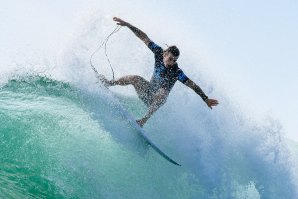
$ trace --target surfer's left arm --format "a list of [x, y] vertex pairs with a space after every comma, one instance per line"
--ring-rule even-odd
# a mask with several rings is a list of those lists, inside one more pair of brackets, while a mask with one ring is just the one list
[[194, 92], [200, 96], [210, 109], [212, 109], [212, 106], [214, 106], [218, 105], [218, 101], [215, 99], [209, 99], [208, 97], [198, 85], [190, 79], [188, 79], [184, 84], [193, 90], [194, 90]]

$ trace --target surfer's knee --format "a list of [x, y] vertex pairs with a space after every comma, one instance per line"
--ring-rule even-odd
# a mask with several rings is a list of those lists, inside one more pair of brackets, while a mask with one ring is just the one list
[[129, 76], [125, 76], [119, 79], [118, 81], [122, 83], [129, 84], [134, 84], [140, 81], [141, 77], [137, 75], [127, 75]]
[[143, 81], [143, 78], [141, 76], [135, 75], [131, 75], [130, 77], [133, 82], [139, 83]]
[[153, 106], [157, 109], [164, 105], [166, 103], [167, 99], [167, 96], [169, 96], [165, 93], [159, 92], [161, 93], [158, 93], [155, 95], [151, 104], [151, 106]]
[[147, 85], [148, 87], [148, 83], [143, 77], [136, 75], [132, 75], [130, 76], [131, 80], [131, 84], [138, 90], [136, 91], [143, 90], [144, 90]]
[[134, 85], [137, 80], [137, 79], [136, 75], [129, 75], [122, 77], [117, 80], [115, 82], [114, 81], [115, 85], [127, 85], [131, 84]]

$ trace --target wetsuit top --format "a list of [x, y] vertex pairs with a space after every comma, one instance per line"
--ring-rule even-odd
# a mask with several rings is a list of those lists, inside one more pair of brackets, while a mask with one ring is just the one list
[[169, 92], [173, 87], [177, 80], [178, 80], [183, 83], [184, 83], [189, 79], [178, 66], [177, 62], [173, 67], [169, 68], [166, 68], [163, 62], [163, 49], [152, 41], [148, 44], [148, 48], [154, 53], [155, 57], [155, 61], [154, 72], [152, 77], [150, 81], [150, 91], [154, 93], [161, 88], [163, 88]]

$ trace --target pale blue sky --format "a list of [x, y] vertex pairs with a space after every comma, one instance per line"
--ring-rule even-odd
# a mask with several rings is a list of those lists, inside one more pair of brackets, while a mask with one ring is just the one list
[[[230, 90], [239, 92], [238, 99], [253, 112], [261, 112], [271, 114], [280, 119], [288, 136], [298, 141], [298, 119], [297, 115], [298, 109], [298, 55], [298, 11], [298, 1], [239, 1], [235, 0], [223, 1], [193, 1], [191, 9], [178, 16], [184, 19], [188, 26], [196, 27], [204, 43], [209, 55], [216, 60], [215, 62], [219, 71], [234, 74], [230, 77], [236, 76], [235, 80], [231, 80]], [[188, 4], [181, 4], [175, 11], [177, 12], [185, 10]]]
[[298, 119], [297, 115], [298, 109], [298, 38], [298, 2], [293, 0], [278, 1], [274, 0], [259, 1], [255, 0], [247, 1], [235, 0], [193, 1], [161, 1], [156, 0], [146, 1], [98, 1], [94, 0], [86, 1], [81, 0], [65, 1], [41, 1], [33, 0], [23, 1], [19, 0], [5, 1], [1, 0], [0, 15], [1, 19], [0, 24], [1, 33], [0, 42], [1, 69], [5, 71], [8, 57], [21, 52], [26, 55], [31, 49], [50, 48], [56, 48], [64, 45], [70, 33], [77, 25], [77, 20], [91, 8], [100, 9], [111, 15], [118, 15], [141, 27], [151, 36], [155, 38], [160, 35], [159, 39], [165, 38], [167, 34], [173, 32], [169, 37], [170, 41], [186, 43], [198, 49], [198, 53], [192, 55], [203, 58], [207, 68], [214, 79], [223, 87], [226, 94], [253, 114], [260, 115], [272, 115], [280, 120], [288, 137], [298, 140]]

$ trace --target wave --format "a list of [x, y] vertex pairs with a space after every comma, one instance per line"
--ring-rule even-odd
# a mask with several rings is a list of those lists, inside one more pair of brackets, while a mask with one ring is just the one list
[[[138, 99], [118, 94], [116, 99], [99, 87], [95, 93], [85, 90], [71, 84], [43, 76], [25, 76], [10, 80], [0, 88], [0, 140], [1, 149], [0, 158], [2, 165], [0, 171], [0, 198], [33, 198], [37, 197], [68, 198], [295, 198], [296, 184], [294, 172], [287, 152], [287, 148], [273, 122], [269, 127], [248, 126], [244, 121], [240, 121], [236, 124], [231, 116], [223, 119], [217, 115], [203, 117], [205, 111], [199, 111], [195, 116], [187, 103], [183, 108], [188, 111], [184, 114], [171, 108], [176, 103], [170, 100], [163, 110], [157, 113], [145, 128], [151, 138], [159, 146], [182, 164], [182, 168], [171, 165], [145, 144], [122, 116], [115, 104], [121, 103], [137, 117], [144, 113], [145, 108]], [[195, 124], [191, 124], [191, 117], [202, 119]], [[170, 124], [164, 122], [162, 118], [176, 122]]]

